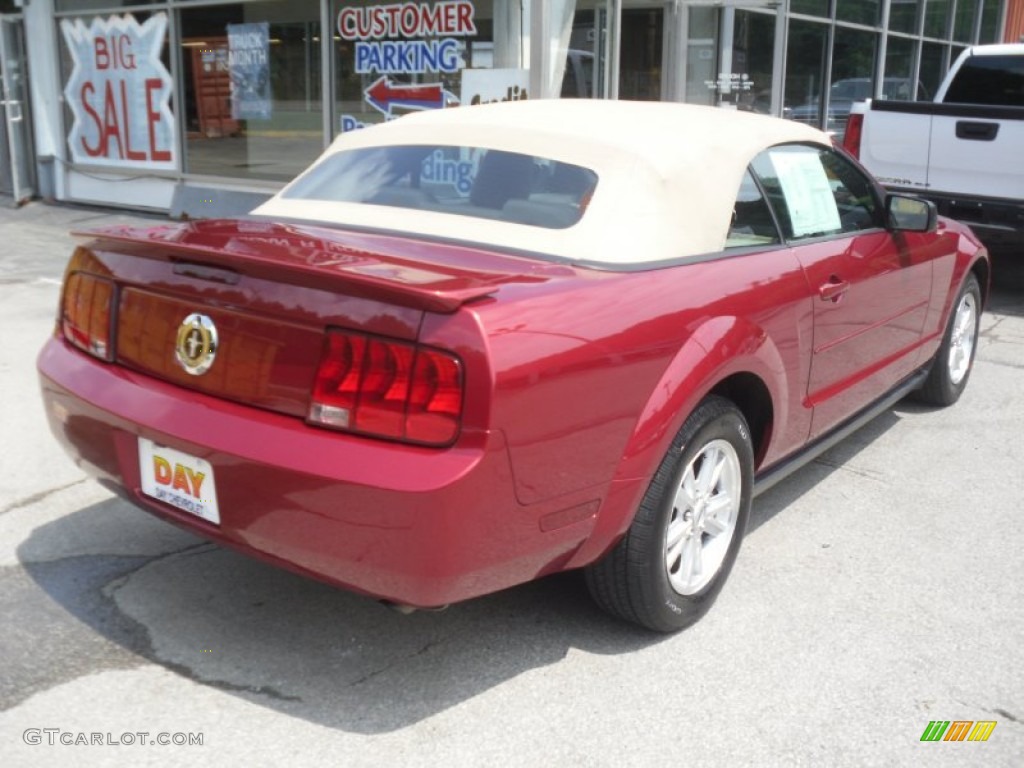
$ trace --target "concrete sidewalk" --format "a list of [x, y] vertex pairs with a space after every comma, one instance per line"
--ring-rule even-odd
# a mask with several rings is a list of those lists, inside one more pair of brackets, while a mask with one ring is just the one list
[[8, 281], [60, 277], [73, 246], [72, 230], [86, 229], [113, 224], [136, 224], [144, 226], [169, 221], [166, 217], [149, 215], [111, 209], [76, 205], [52, 204], [34, 201], [19, 207], [12, 207], [8, 199], [0, 199], [0, 280]]

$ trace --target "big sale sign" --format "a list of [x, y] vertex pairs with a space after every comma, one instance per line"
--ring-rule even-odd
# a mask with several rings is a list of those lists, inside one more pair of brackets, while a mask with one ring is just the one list
[[140, 25], [132, 15], [94, 18], [88, 26], [81, 19], [61, 21], [61, 29], [73, 62], [73, 70], [63, 92], [74, 119], [68, 139], [72, 160], [77, 163], [122, 167], [173, 170], [177, 168], [175, 121], [169, 106], [173, 79], [159, 58], [166, 39], [167, 19], [166, 13], [155, 13]]

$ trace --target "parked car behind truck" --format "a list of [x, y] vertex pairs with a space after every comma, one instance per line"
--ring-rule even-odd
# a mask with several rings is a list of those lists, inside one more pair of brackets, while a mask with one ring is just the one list
[[896, 191], [911, 192], [934, 201], [941, 214], [964, 221], [991, 247], [1020, 246], [1024, 243], [1024, 43], [970, 47], [959, 56], [938, 91], [934, 102], [867, 101], [854, 104], [843, 143], [884, 185]]
[[[868, 77], [842, 79], [834, 82], [829, 90], [828, 117], [825, 130], [839, 141], [843, 138], [851, 108], [854, 103], [870, 98], [873, 91], [872, 79]], [[819, 99], [815, 98], [804, 104], [793, 107], [786, 107], [783, 112], [783, 117], [816, 126], [821, 122], [821, 105]], [[911, 79], [890, 77], [883, 80], [882, 93], [884, 98], [906, 100], [915, 97]], [[922, 83], [916, 85], [916, 96], [920, 98], [928, 98], [928, 91]]]

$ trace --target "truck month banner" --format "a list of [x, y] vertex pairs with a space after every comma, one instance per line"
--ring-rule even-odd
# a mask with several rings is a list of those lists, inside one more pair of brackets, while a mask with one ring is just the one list
[[233, 119], [271, 119], [272, 107], [270, 83], [269, 25], [266, 21], [261, 23], [227, 24], [228, 42], [228, 63], [231, 80], [231, 103]]
[[170, 106], [172, 78], [160, 59], [167, 32], [167, 14], [157, 12], [140, 25], [132, 15], [93, 18], [88, 26], [80, 19], [61, 21], [61, 29], [73, 62], [73, 69], [63, 93], [74, 118], [68, 140], [72, 162], [126, 168], [144, 168], [156, 170], [177, 170], [176, 125]]

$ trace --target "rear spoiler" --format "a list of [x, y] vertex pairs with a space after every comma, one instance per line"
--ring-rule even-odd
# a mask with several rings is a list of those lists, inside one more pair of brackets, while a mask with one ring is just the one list
[[461, 246], [412, 240], [390, 236], [241, 220], [215, 220], [145, 228], [118, 226], [71, 233], [90, 240], [87, 246], [96, 251], [113, 249], [139, 257], [173, 262], [180, 273], [223, 282], [236, 282], [241, 275], [307, 287], [320, 288], [438, 313], [451, 313], [467, 303], [493, 295], [502, 284], [513, 282], [542, 282], [544, 265], [525, 265], [523, 259]]

